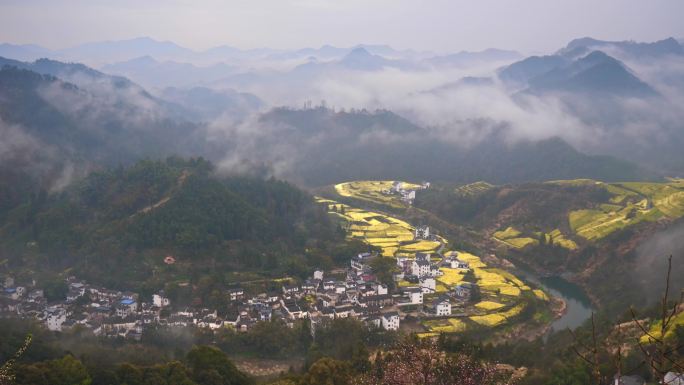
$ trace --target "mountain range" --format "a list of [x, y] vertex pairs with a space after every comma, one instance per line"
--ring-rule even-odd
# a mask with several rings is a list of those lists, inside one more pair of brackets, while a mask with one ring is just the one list
[[[432, 73], [435, 67], [459, 67], [459, 62], [487, 60], [497, 63], [520, 57], [516, 52], [496, 50], [411, 60], [408, 53], [392, 55], [390, 46], [363, 46], [348, 50], [327, 46], [314, 50], [299, 50], [304, 56], [317, 52], [326, 60], [314, 58], [289, 70], [233, 72], [234, 66], [222, 64], [206, 67], [155, 58], [151, 55], [187, 52], [174, 44], [138, 39], [126, 42], [84, 47], [93, 52], [133, 52], [144, 56], [105, 67], [115, 73], [129, 73], [134, 80], [81, 64], [42, 59], [31, 62], [0, 58], [0, 116], [5, 131], [12, 131], [22, 147], [51, 149], [43, 153], [65, 161], [53, 164], [86, 165], [85, 169], [167, 155], [204, 156], [216, 162], [221, 168], [278, 175], [308, 186], [318, 186], [341, 180], [366, 178], [427, 179], [467, 182], [485, 178], [498, 183], [555, 178], [589, 177], [606, 180], [652, 178], [657, 174], [644, 170], [665, 164], [668, 175], [684, 169], [677, 147], [682, 138], [675, 119], [658, 129], [670, 138], [663, 143], [633, 139], [622, 130], [632, 111], [621, 100], [634, 99], [645, 105], [666, 105], [660, 88], [643, 79], [628, 63], [608, 54], [618, 48], [654, 61], [679, 55], [675, 39], [652, 43], [617, 43], [586, 39], [576, 40], [554, 55], [526, 58], [500, 68], [495, 76], [465, 76], [447, 81], [428, 92], [448, 100], [452, 95], [467, 92], [484, 93], [503, 84], [511, 93], [512, 101], [524, 107], [529, 98], [559, 98], [566, 110], [581, 121], [604, 129], [611, 141], [601, 141], [602, 146], [571, 143], [561, 135], [511, 140], [514, 125], [485, 116], [459, 118], [456, 124], [478, 134], [479, 141], [465, 145], [448, 134], [450, 126], [436, 127], [402, 117], [403, 113], [384, 108], [337, 111], [327, 108], [277, 108], [257, 96], [279, 88], [295, 97], [343, 73], [365, 77], [390, 69], [415, 76]], [[51, 185], [62, 176], [64, 170], [47, 172]], [[152, 91], [134, 81], [138, 78], [157, 85]], [[211, 54], [228, 54], [235, 49], [221, 46]], [[166, 77], [178, 78], [178, 86], [168, 88]], [[578, 47], [593, 47], [587, 54], [576, 55]], [[30, 163], [13, 150], [13, 161]], [[252, 54], [267, 56], [274, 52], [261, 50]], [[26, 46], [27, 51], [40, 52], [35, 46]], [[129, 44], [142, 50], [127, 51]], [[261, 90], [256, 95], [246, 89]], [[146, 74], [157, 72], [158, 78]], [[206, 86], [189, 85], [206, 82]]]

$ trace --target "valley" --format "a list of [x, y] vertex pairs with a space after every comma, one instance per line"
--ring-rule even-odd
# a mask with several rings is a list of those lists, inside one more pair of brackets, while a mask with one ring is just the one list
[[[97, 2], [57, 0], [38, 4], [16, 1], [0, 5], [0, 204], [0, 385], [684, 385], [684, 32], [678, 16], [684, 14], [684, 2], [548, 2], [462, 3], [298, 1]], [[582, 35], [647, 40], [601, 40]]]
[[[421, 304], [411, 304], [410, 311], [398, 304], [401, 319], [416, 318], [425, 331], [418, 333], [420, 338], [435, 337], [442, 333], [482, 332], [492, 334], [487, 329], [497, 330], [497, 334], [523, 334], [537, 328], [545, 328], [554, 317], [561, 316], [565, 305], [550, 297], [536, 284], [532, 287], [504, 269], [485, 263], [485, 259], [464, 251], [452, 250], [447, 240], [436, 234], [440, 231], [428, 226], [415, 227], [404, 221], [391, 216], [346, 205], [330, 199], [317, 198], [318, 203], [325, 204], [331, 216], [342, 219], [348, 238], [361, 240], [371, 246], [379, 248], [381, 257], [390, 259], [394, 262], [393, 277], [399, 292], [406, 292], [416, 288], [423, 292]], [[392, 181], [358, 181], [335, 185], [335, 190], [338, 195], [361, 203], [369, 201], [395, 208], [399, 207], [406, 208], [413, 202], [405, 201], [406, 190], [412, 191], [415, 198], [415, 191], [429, 189], [430, 183], [416, 184]], [[422, 261], [431, 266], [423, 272], [414, 267]], [[442, 313], [437, 309], [440, 304], [449, 309]], [[498, 261], [494, 255], [488, 255], [486, 259], [490, 261]], [[524, 328], [519, 327], [522, 323], [526, 324]]]

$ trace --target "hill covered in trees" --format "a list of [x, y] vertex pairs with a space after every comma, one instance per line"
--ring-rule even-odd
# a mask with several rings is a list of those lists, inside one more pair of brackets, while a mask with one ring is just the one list
[[[219, 266], [229, 271], [259, 270], [263, 272], [304, 274], [314, 266], [331, 267], [330, 248], [344, 245], [344, 234], [329, 221], [325, 212], [315, 204], [311, 196], [285, 182], [240, 176], [222, 177], [215, 175], [212, 164], [202, 159], [169, 158], [164, 161], [141, 161], [129, 167], [108, 168], [92, 173], [83, 180], [74, 183], [61, 193], [51, 195], [37, 189], [21, 203], [6, 209], [0, 235], [3, 253], [10, 256], [10, 264], [36, 269], [47, 268], [56, 271], [72, 268], [99, 281], [108, 280], [120, 287], [133, 283], [137, 286], [152, 275], [183, 277], [193, 271], [210, 270]], [[167, 265], [163, 261], [166, 256], [173, 256], [177, 264]]]
[[299, 110], [279, 108], [262, 115], [251, 130], [237, 130], [233, 133], [234, 149], [228, 164], [235, 164], [238, 159], [245, 163], [255, 165], [270, 165], [284, 178], [309, 186], [319, 186], [353, 180], [423, 180], [468, 183], [483, 179], [498, 183], [533, 181], [566, 178], [589, 177], [602, 180], [636, 180], [652, 178], [654, 174], [643, 170], [637, 165], [607, 156], [591, 156], [578, 151], [560, 137], [537, 141], [522, 140], [512, 143], [504, 139], [508, 128], [504, 123], [487, 135], [490, 123], [471, 121], [462, 123], [474, 127], [482, 126], [484, 139], [471, 145], [457, 135], [444, 135], [437, 130], [419, 126], [393, 112], [385, 110], [370, 111], [358, 110], [337, 112], [323, 107]]

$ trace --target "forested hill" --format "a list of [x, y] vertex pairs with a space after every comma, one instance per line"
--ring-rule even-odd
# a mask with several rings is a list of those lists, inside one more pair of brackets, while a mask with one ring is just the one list
[[[562, 139], [554, 138], [538, 141], [522, 141], [512, 144], [505, 139], [507, 127], [501, 126], [479, 142], [467, 146], [460, 138], [441, 134], [436, 130], [420, 127], [390, 111], [380, 110], [372, 112], [362, 111], [335, 112], [325, 108], [303, 110], [275, 109], [260, 118], [258, 130], [249, 131], [249, 138], [238, 140], [243, 146], [235, 151], [258, 164], [285, 164], [280, 169], [283, 177], [311, 186], [320, 186], [346, 180], [366, 179], [370, 180], [397, 179], [441, 181], [468, 183], [483, 179], [500, 183], [583, 177], [604, 180], [638, 180], [654, 176], [634, 164], [607, 156], [591, 156], [578, 151]], [[469, 122], [475, 126], [481, 123]]]
[[308, 263], [319, 264], [326, 262], [317, 260], [320, 248], [343, 241], [343, 234], [328, 219], [324, 211], [317, 206], [311, 196], [284, 182], [246, 177], [219, 178], [214, 175], [212, 164], [202, 159], [169, 158], [165, 161], [141, 161], [127, 168], [119, 167], [96, 172], [57, 195], [36, 194], [8, 212], [0, 230], [0, 240], [4, 254], [15, 257], [9, 262], [29, 268], [49, 267], [54, 270], [75, 268], [83, 274], [94, 278], [111, 280], [118, 276], [118, 283], [144, 280], [156, 269], [164, 268], [163, 258], [168, 255], [174, 256], [180, 265], [192, 270], [222, 266], [229, 270], [253, 270], [283, 272], [296, 262], [299, 269], [307, 269]]

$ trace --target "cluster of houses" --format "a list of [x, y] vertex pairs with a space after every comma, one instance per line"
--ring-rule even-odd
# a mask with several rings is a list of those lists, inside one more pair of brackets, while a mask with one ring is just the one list
[[335, 278], [326, 277], [323, 271], [317, 269], [311, 277], [297, 285], [285, 284], [280, 291], [247, 296], [242, 288], [237, 287], [227, 290], [225, 307], [219, 310], [191, 308], [171, 310], [171, 301], [162, 290], [144, 302], [137, 293], [112, 290], [90, 284], [72, 277], [67, 279], [68, 290], [65, 300], [48, 303], [42, 290], [37, 288], [34, 282], [26, 286], [16, 285], [11, 277], [3, 278], [0, 299], [0, 316], [33, 318], [43, 321], [49, 330], [62, 331], [79, 325], [92, 331], [95, 335], [140, 339], [145, 327], [159, 325], [216, 329], [229, 326], [239, 331], [247, 331], [258, 322], [279, 319], [290, 325], [299, 319], [310, 318], [313, 331], [328, 319], [352, 317], [378, 328], [398, 331], [402, 318], [409, 314], [435, 316], [448, 316], [452, 314], [452, 306], [468, 302], [474, 285], [462, 283], [425, 305], [424, 295], [435, 294], [437, 277], [441, 274], [440, 266], [467, 270], [469, 265], [455, 257], [431, 258], [431, 254], [417, 253], [416, 259], [398, 258], [397, 262], [400, 272], [394, 275], [395, 280], [410, 283], [392, 292], [385, 284], [379, 282], [370, 264], [371, 259], [382, 257], [368, 252], [353, 256], [346, 271]]
[[[0, 316], [7, 317], [20, 317], [37, 319], [43, 321], [48, 329], [54, 331], [61, 331], [79, 325], [91, 329], [96, 335], [119, 335], [135, 339], [139, 339], [142, 333], [142, 327], [145, 322], [150, 323], [154, 320], [158, 319], [160, 307], [152, 303], [139, 304], [138, 295], [131, 292], [122, 292], [88, 284], [73, 277], [67, 279], [68, 290], [64, 300], [48, 303], [43, 290], [36, 287], [35, 281], [25, 286], [15, 284], [14, 280], [10, 275], [3, 279], [2, 295], [0, 297]], [[160, 305], [169, 304], [168, 299], [160, 299], [155, 296], [156, 300]]]
[[[436, 278], [442, 275], [441, 266], [466, 272], [470, 270], [469, 264], [456, 256], [440, 257], [435, 258], [429, 253], [417, 253], [414, 259], [403, 257], [396, 258], [399, 272], [394, 274], [395, 281], [402, 281], [414, 284], [410, 286], [406, 286], [401, 290], [408, 295], [405, 301], [399, 302], [399, 306], [423, 304], [423, 294], [436, 294]], [[477, 285], [467, 282], [462, 282], [436, 298], [425, 309], [434, 316], [448, 316], [452, 314], [452, 306], [464, 306], [471, 301], [472, 294]]]
[[[394, 181], [392, 185], [389, 189], [383, 189], [381, 192], [386, 195], [399, 195], [401, 200], [407, 204], [412, 205], [415, 199], [416, 195], [416, 189], [407, 189], [404, 182], [398, 181]], [[429, 182], [423, 182], [421, 185], [421, 189], [427, 189], [431, 186]]]

